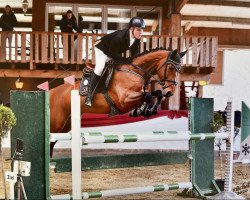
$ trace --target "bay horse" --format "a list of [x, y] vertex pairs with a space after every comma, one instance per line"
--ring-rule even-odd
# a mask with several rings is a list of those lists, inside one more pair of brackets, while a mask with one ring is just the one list
[[[145, 87], [153, 80], [161, 86], [164, 96], [169, 97], [174, 94], [176, 83], [176, 76], [181, 67], [181, 58], [185, 55], [186, 51], [180, 53], [176, 50], [158, 49], [155, 49], [142, 53], [131, 59], [133, 61], [129, 64], [121, 64], [115, 67], [112, 79], [109, 85], [107, 92], [110, 99], [119, 113], [126, 113], [134, 109], [136, 112], [149, 104], [152, 99], [152, 95], [157, 96], [157, 100], [151, 109], [151, 113], [155, 113], [162, 100], [162, 92], [157, 91], [145, 92]], [[69, 132], [71, 128], [70, 124], [71, 106], [70, 92], [73, 88], [73, 86], [68, 84], [64, 84], [50, 90], [50, 132], [52, 133]], [[85, 100], [85, 96], [81, 96], [81, 113], [86, 113], [107, 114], [111, 112], [112, 108], [106, 100], [105, 95], [101, 93], [98, 93], [94, 95], [92, 107], [89, 107], [84, 104]], [[79, 89], [80, 82], [76, 82], [75, 88]]]

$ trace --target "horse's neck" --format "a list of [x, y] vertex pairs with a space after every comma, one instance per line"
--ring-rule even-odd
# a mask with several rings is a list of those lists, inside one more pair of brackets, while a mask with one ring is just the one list
[[165, 52], [161, 51], [157, 52], [155, 52], [147, 54], [137, 58], [134, 62], [134, 64], [139, 66], [144, 69], [148, 71], [149, 70], [153, 68], [156, 68], [157, 67], [159, 62], [164, 58], [166, 58], [166, 50]]

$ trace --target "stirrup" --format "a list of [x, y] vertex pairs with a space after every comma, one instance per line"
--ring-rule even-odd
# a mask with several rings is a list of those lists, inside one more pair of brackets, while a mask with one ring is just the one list
[[92, 106], [92, 102], [90, 101], [85, 101], [85, 105], [86, 105], [90, 107]]
[[86, 105], [90, 107], [92, 106], [92, 98], [88, 96], [92, 94], [88, 94], [86, 97], [85, 101], [85, 105]]

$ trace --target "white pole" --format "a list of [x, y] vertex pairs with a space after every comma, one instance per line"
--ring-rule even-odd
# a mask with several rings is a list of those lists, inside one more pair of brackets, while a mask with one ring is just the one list
[[231, 132], [230, 133], [230, 139], [228, 143], [227, 141], [226, 148], [226, 163], [225, 180], [225, 191], [230, 192], [232, 191], [232, 186], [233, 168], [233, 152], [234, 134], [234, 109], [232, 101], [227, 103], [227, 131]]
[[78, 90], [72, 90], [71, 93], [71, 124], [72, 142], [71, 140], [72, 146], [72, 151], [71, 149], [72, 155], [72, 195], [73, 199], [80, 199], [82, 198], [81, 185], [81, 150], [82, 146], [81, 133], [80, 131], [81, 127], [81, 119], [80, 98]]
[[10, 190], [10, 199], [15, 199], [15, 188], [14, 190], [15, 183], [14, 182], [10, 182], [9, 186]]
[[233, 149], [234, 143], [234, 112], [233, 101], [230, 103], [232, 104], [231, 107], [231, 126], [230, 143], [230, 155], [229, 166], [229, 170], [228, 187], [228, 191], [232, 191], [232, 185], [233, 169], [233, 155], [234, 147]]
[[67, 133], [50, 133], [50, 142], [63, 141], [71, 140], [71, 132]]

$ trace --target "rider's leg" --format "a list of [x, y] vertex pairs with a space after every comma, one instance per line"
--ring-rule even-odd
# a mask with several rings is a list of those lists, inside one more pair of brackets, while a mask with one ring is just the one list
[[86, 98], [85, 103], [87, 106], [92, 106], [92, 99], [96, 88], [100, 79], [100, 76], [99, 76], [94, 73], [92, 73], [88, 87], [88, 93]]
[[91, 77], [90, 81], [88, 85], [88, 93], [85, 102], [86, 105], [91, 106], [92, 106], [92, 101], [94, 93], [96, 89], [102, 73], [105, 66], [105, 64], [108, 58], [102, 51], [97, 48], [95, 48], [95, 57], [96, 65], [94, 71], [94, 72]]

